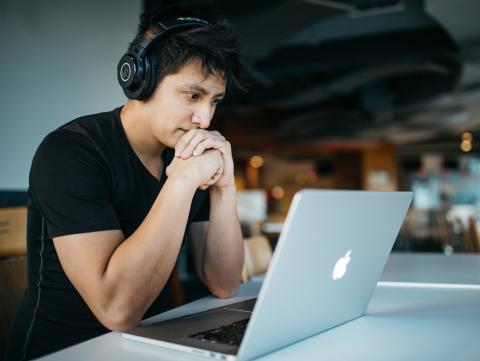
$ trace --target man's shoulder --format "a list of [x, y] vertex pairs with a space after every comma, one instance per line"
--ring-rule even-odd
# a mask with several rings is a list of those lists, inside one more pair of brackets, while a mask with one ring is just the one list
[[51, 133], [68, 133], [69, 132], [91, 137], [101, 133], [110, 132], [117, 126], [117, 120], [119, 111], [119, 107], [110, 111], [92, 114], [79, 117], [64, 124]]
[[92, 114], [79, 117], [67, 122], [51, 132], [46, 136], [40, 144], [38, 150], [55, 150], [70, 145], [70, 148], [75, 145], [82, 144], [86, 145], [96, 143], [100, 141], [111, 139], [114, 134], [118, 132], [118, 126], [116, 117], [118, 116], [118, 108], [111, 111]]
[[69, 157], [81, 158], [81, 156], [93, 156], [97, 157], [104, 153], [103, 147], [111, 142], [118, 132], [115, 113], [118, 109], [112, 111], [93, 114], [80, 117], [70, 121], [64, 124], [48, 134], [42, 141], [38, 147], [33, 160], [33, 164], [43, 158], [47, 158], [51, 161]]

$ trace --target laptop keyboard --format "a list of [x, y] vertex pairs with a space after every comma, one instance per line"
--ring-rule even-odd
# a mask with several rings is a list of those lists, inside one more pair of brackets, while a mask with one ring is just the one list
[[230, 345], [235, 346], [240, 346], [241, 341], [245, 332], [247, 325], [250, 319], [248, 318], [243, 320], [237, 321], [231, 324], [211, 329], [194, 334], [188, 336], [190, 337], [198, 339], [201, 341], [213, 343], [221, 343]]

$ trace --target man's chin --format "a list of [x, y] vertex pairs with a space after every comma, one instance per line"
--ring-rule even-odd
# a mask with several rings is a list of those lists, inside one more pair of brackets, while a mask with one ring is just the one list
[[176, 144], [182, 137], [187, 131], [183, 129], [176, 129], [174, 133], [172, 138], [174, 143], [173, 146], [177, 145]]

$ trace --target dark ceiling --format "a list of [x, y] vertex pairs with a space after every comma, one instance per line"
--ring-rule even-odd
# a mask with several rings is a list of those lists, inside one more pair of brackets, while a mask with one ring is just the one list
[[353, 0], [345, 1], [303, 0], [264, 0], [235, 2], [227, 0], [185, 0], [181, 1], [145, 1], [147, 11], [156, 7], [181, 6], [209, 20], [225, 17], [236, 27], [254, 83], [247, 94], [232, 93], [216, 114], [215, 126], [238, 146], [283, 149], [293, 144], [332, 144], [336, 142], [386, 142], [396, 144], [408, 152], [409, 147], [417, 152], [431, 149], [446, 152], [458, 152], [458, 138], [460, 133], [467, 130], [479, 135], [480, 71], [480, 28], [475, 14], [480, 14], [480, 2], [476, 0]]

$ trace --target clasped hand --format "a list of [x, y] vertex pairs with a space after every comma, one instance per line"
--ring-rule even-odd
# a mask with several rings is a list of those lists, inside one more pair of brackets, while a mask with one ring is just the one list
[[[187, 161], [191, 161], [206, 162], [211, 163], [207, 166], [203, 165], [200, 177], [199, 189], [206, 189], [211, 186], [222, 188], [227, 187], [234, 184], [234, 169], [230, 143], [217, 131], [210, 131], [202, 129], [191, 129], [184, 134], [179, 140], [175, 146], [175, 158], [167, 169], [167, 176], [172, 170], [172, 166], [175, 167], [178, 162]], [[222, 160], [218, 165], [212, 154], [208, 154], [212, 150], [219, 151]]]

